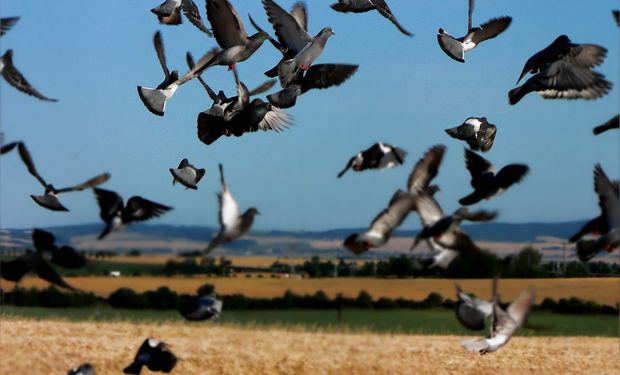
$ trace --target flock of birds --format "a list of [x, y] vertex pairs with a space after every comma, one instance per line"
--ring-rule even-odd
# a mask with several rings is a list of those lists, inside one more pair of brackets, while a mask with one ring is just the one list
[[[218, 44], [197, 60], [188, 52], [186, 58], [189, 70], [183, 75], [168, 68], [161, 31], [156, 32], [152, 41], [164, 75], [163, 81], [155, 89], [137, 85], [138, 96], [147, 110], [158, 116], [164, 116], [167, 104], [181, 85], [197, 78], [213, 102], [212, 106], [197, 115], [197, 138], [208, 146], [223, 136], [238, 136], [257, 131], [283, 131], [293, 124], [293, 118], [283, 110], [297, 105], [298, 97], [313, 89], [324, 89], [342, 84], [356, 73], [358, 64], [313, 64], [321, 55], [334, 31], [327, 26], [313, 36], [308, 33], [306, 5], [302, 2], [295, 3], [289, 13], [272, 0], [261, 0], [268, 19], [276, 33], [274, 39], [250, 16], [250, 21], [257, 32], [248, 36], [239, 14], [228, 0], [206, 0], [206, 15], [210, 28], [205, 24], [193, 0], [167, 0], [151, 10], [162, 24], [179, 25], [184, 17]], [[451, 214], [444, 213], [434, 196], [440, 187], [430, 183], [438, 174], [446, 148], [443, 144], [428, 149], [415, 165], [407, 181], [406, 190], [397, 190], [384, 210], [372, 221], [367, 231], [350, 235], [343, 242], [344, 247], [358, 255], [387, 243], [392, 233], [411, 212], [418, 212], [422, 228], [411, 245], [412, 250], [423, 240], [434, 253], [422, 266], [446, 268], [459, 254], [480, 252], [479, 248], [460, 226], [463, 221], [493, 221], [498, 212], [481, 209], [472, 212], [467, 207], [497, 196], [527, 176], [529, 166], [522, 164], [509, 164], [497, 170], [493, 163], [475, 152], [490, 152], [498, 129], [484, 117], [470, 117], [459, 126], [444, 130], [450, 137], [467, 142], [465, 165], [471, 176], [472, 192], [459, 200], [461, 207]], [[603, 75], [592, 69], [604, 61], [607, 50], [599, 45], [574, 43], [565, 35], [561, 35], [548, 46], [528, 59], [516, 83], [532, 73], [525, 83], [508, 92], [509, 104], [514, 105], [530, 92], [536, 92], [546, 99], [596, 99], [608, 93], [612, 86]], [[101, 173], [77, 185], [58, 189], [44, 179], [37, 170], [25, 143], [14, 142], [1, 145], [1, 155], [17, 150], [27, 169], [44, 187], [44, 195], [30, 195], [39, 206], [55, 211], [69, 211], [59, 200], [59, 194], [92, 188], [100, 208], [100, 216], [105, 225], [98, 239], [133, 222], [143, 221], [162, 215], [173, 208], [138, 196], [132, 196], [125, 203], [118, 193], [97, 187], [110, 179], [110, 173]], [[490, 302], [473, 298], [457, 287], [457, 318], [467, 328], [481, 330], [490, 317], [491, 329], [490, 338], [464, 340], [461, 344], [466, 350], [483, 354], [494, 351], [506, 344], [515, 331], [524, 324], [534, 302], [535, 291], [531, 289], [524, 291], [505, 309], [500, 305], [496, 278]], [[608, 178], [599, 164], [594, 167], [594, 189], [598, 196], [601, 214], [587, 224], [569, 240], [576, 243], [579, 258], [586, 262], [602, 250], [612, 251], [620, 245], [620, 216], [619, 183]], [[68, 246], [57, 247], [53, 234], [35, 228], [31, 234], [35, 250], [0, 264], [2, 278], [17, 282], [29, 271], [62, 288], [76, 289], [63, 280], [50, 264], [68, 268], [82, 268], [87, 261], [83, 255]], [[222, 244], [238, 239], [250, 230], [258, 210], [252, 207], [242, 213], [225, 182], [223, 166], [219, 164], [221, 191], [218, 195], [220, 229], [204, 250], [205, 256]], [[469, 0], [468, 27], [465, 36], [456, 38], [439, 28], [437, 38], [439, 47], [452, 59], [464, 64], [466, 54], [484, 41], [497, 37], [511, 25], [512, 18], [508, 16], [495, 18], [472, 28], [473, 0]], [[252, 97], [270, 90], [277, 82], [272, 79], [250, 91], [240, 79], [235, 66], [249, 59], [268, 40], [281, 54], [280, 61], [264, 74], [280, 83], [280, 90], [261, 99]], [[398, 147], [380, 142], [352, 157], [337, 177], [341, 177], [349, 170], [360, 172], [367, 170], [389, 168], [404, 164], [408, 152]], [[124, 369], [124, 373], [139, 374], [143, 365], [154, 371], [170, 372], [178, 360], [165, 343], [147, 338], [140, 347], [133, 363]], [[179, 312], [189, 320], [217, 319], [223, 304], [213, 296], [183, 295]], [[330, 7], [335, 11], [356, 13], [376, 11], [393, 23], [406, 36], [414, 36], [399, 23], [384, 0], [339, 0]], [[8, 84], [25, 93], [45, 101], [57, 101], [41, 94], [30, 84], [13, 64], [10, 48], [0, 59], [0, 71]], [[227, 97], [222, 90], [216, 93], [200, 76], [204, 71], [218, 65], [232, 70], [236, 86], [236, 96]], [[177, 168], [169, 168], [174, 182], [195, 190], [206, 172], [183, 159]], [[593, 129], [594, 135], [619, 127], [619, 116]], [[17, 23], [18, 17], [0, 18], [0, 37]], [[92, 365], [86, 364], [71, 370], [69, 374], [95, 374]], [[618, 11], [612, 13], [618, 23]]]

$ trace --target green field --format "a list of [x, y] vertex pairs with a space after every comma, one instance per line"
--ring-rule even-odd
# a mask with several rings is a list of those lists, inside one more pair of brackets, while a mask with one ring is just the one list
[[[477, 334], [461, 327], [450, 310], [366, 310], [348, 309], [342, 311], [342, 324], [338, 327], [336, 310], [268, 310], [246, 311], [224, 311], [219, 322], [187, 322], [175, 311], [169, 310], [159, 311], [129, 310], [106, 308], [80, 308], [62, 309], [3, 306], [1, 310], [3, 315], [7, 315], [41, 319], [61, 319], [73, 321], [127, 321], [138, 322], [151, 321], [164, 323], [195, 324], [220, 324], [237, 326], [272, 327], [308, 331], [308, 330], [386, 333], [466, 335]], [[523, 328], [517, 334], [523, 336], [595, 336], [618, 337], [618, 317], [611, 315], [570, 315], [534, 312], [527, 323], [533, 328]], [[479, 333], [487, 335], [486, 331]]]

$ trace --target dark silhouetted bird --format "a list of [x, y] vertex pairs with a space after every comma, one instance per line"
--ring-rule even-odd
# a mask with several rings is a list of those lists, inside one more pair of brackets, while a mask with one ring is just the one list
[[159, 372], [170, 373], [174, 368], [177, 362], [177, 358], [172, 352], [166, 343], [154, 339], [148, 338], [143, 343], [139, 349], [132, 363], [123, 370], [124, 373], [138, 375], [141, 371], [143, 366], [154, 372]]
[[94, 188], [94, 190], [100, 210], [100, 217], [106, 224], [104, 229], [97, 239], [102, 239], [112, 231], [117, 230], [133, 222], [144, 221], [159, 216], [173, 208], [143, 198], [139, 196], [132, 196], [125, 206], [121, 196], [115, 192], [98, 188]]
[[184, 294], [180, 296], [179, 309], [180, 314], [186, 319], [192, 321], [215, 320], [219, 319], [222, 309], [223, 304], [221, 300], [216, 299], [215, 296], [197, 296]]
[[259, 214], [258, 210], [254, 207], [249, 208], [241, 215], [238, 204], [233, 197], [228, 188], [225, 182], [222, 163], [219, 165], [221, 180], [221, 191], [218, 195], [219, 205], [219, 214], [220, 230], [216, 236], [211, 240], [208, 246], [204, 251], [204, 255], [206, 256], [221, 244], [233, 241], [244, 235], [251, 227], [253, 223], [255, 215]]
[[533, 55], [525, 64], [517, 83], [529, 72], [534, 74], [523, 85], [513, 89], [508, 93], [510, 105], [514, 105], [530, 92], [538, 92], [544, 99], [596, 99], [604, 95], [611, 89], [612, 85], [603, 75], [591, 69], [601, 64], [606, 56], [607, 50], [600, 46], [592, 44], [573, 44], [566, 35], [561, 35], [552, 42], [549, 46]]
[[345, 168], [338, 174], [338, 178], [342, 177], [350, 168], [357, 172], [363, 171], [369, 169], [376, 169], [391, 168], [398, 165], [402, 165], [407, 154], [404, 150], [392, 145], [380, 142], [374, 144], [369, 148], [359, 153], [350, 159]]
[[486, 152], [490, 150], [493, 144], [497, 131], [497, 127], [487, 121], [486, 117], [476, 118], [478, 117], [470, 117], [464, 121], [461, 125], [453, 128], [445, 129], [445, 132], [453, 138], [466, 141], [469, 146], [472, 150]]
[[55, 211], [68, 211], [68, 209], [59, 202], [58, 195], [66, 192], [79, 191], [102, 184], [110, 178], [110, 174], [106, 172], [96, 176], [80, 184], [74, 186], [57, 189], [51, 184], [49, 184], [40, 176], [24, 143], [20, 142], [18, 144], [18, 151], [22, 160], [27, 167], [28, 171], [38, 180], [45, 189], [44, 195], [31, 195], [31, 197], [36, 203], [45, 208]]
[[331, 8], [339, 12], [348, 13], [346, 12], [361, 13], [375, 10], [390, 21], [404, 34], [408, 36], [413, 36], [413, 34], [405, 29], [396, 19], [391, 10], [385, 1], [386, 0], [338, 0], [338, 3], [332, 4]]
[[41, 100], [53, 102], [57, 102], [59, 100], [50, 98], [43, 95], [29, 83], [26, 79], [13, 64], [13, 50], [9, 48], [0, 59], [0, 72], [8, 84], [20, 91], [28, 95], [33, 96]]
[[489, 199], [502, 193], [512, 185], [521, 181], [523, 177], [527, 174], [529, 170], [528, 166], [521, 164], [510, 164], [505, 166], [496, 173], [493, 164], [488, 160], [480, 156], [471, 150], [465, 149], [465, 154], [466, 166], [472, 176], [471, 185], [475, 190], [467, 196], [460, 199], [459, 203], [463, 205], [471, 205], [476, 203], [483, 199]]
[[173, 186], [177, 181], [187, 188], [197, 190], [197, 183], [201, 180], [205, 173], [205, 169], [203, 168], [198, 169], [193, 165], [189, 163], [188, 159], [184, 158], [176, 169], [170, 168], [169, 170], [173, 177]]
[[495, 37], [507, 29], [511, 23], [512, 18], [508, 16], [494, 18], [482, 24], [478, 27], [472, 28], [472, 20], [474, 1], [470, 0], [468, 12], [468, 27], [466, 35], [460, 38], [455, 38], [440, 28], [438, 32], [437, 39], [440, 47], [448, 56], [457, 61], [464, 63], [464, 54], [478, 46], [481, 42]]
[[89, 363], [85, 363], [77, 367], [69, 370], [67, 374], [68, 375], [95, 375], [95, 371], [93, 366]]
[[613, 129], [617, 129], [620, 128], [620, 115], [616, 115], [616, 116], [609, 120], [603, 124], [595, 127], [593, 129], [593, 134], [597, 135], [609, 130]]

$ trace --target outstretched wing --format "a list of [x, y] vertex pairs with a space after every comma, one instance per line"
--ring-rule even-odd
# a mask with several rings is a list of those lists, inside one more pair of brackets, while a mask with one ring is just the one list
[[272, 24], [279, 42], [283, 46], [284, 46], [289, 50], [294, 52], [293, 55], [302, 50], [306, 45], [312, 41], [312, 38], [298, 22], [295, 17], [287, 12], [272, 0], [263, 0], [263, 6], [267, 14], [269, 22]]
[[80, 191], [89, 188], [97, 186], [109, 180], [111, 174], [106, 172], [98, 175], [80, 184], [70, 187], [59, 189], [55, 193], [61, 193], [73, 191]]
[[29, 172], [32, 176], [33, 175], [45, 188], [47, 185], [46, 181], [39, 175], [33, 162], [29, 152], [24, 143], [20, 142], [18, 145], [18, 151], [21, 158], [25, 165], [26, 165]]
[[139, 196], [134, 196], [129, 199], [125, 208], [123, 211], [123, 222], [144, 221], [159, 216], [173, 208], [143, 198]]
[[2, 36], [7, 32], [16, 24], [20, 17], [3, 17], [5, 18], [0, 18], [0, 36]]
[[41, 94], [38, 90], [33, 87], [13, 64], [12, 59], [12, 50], [7, 50], [3, 58], [4, 66], [2, 70], [2, 75], [9, 84], [18, 90], [28, 95], [33, 96], [39, 99], [46, 101], [56, 102], [59, 100], [55, 99], [49, 98]]
[[483, 24], [478, 28], [473, 28], [473, 34], [471, 40], [473, 43], [477, 44], [485, 40], [490, 39], [495, 37], [507, 29], [510, 24], [512, 20], [512, 18], [508, 16], [504, 16], [506, 17], [494, 18]]
[[426, 151], [422, 158], [417, 162], [409, 176], [407, 184], [408, 191], [413, 193], [414, 192], [427, 188], [431, 180], [437, 175], [446, 149], [444, 145], [435, 145]]
[[414, 207], [415, 205], [415, 199], [412, 194], [398, 190], [392, 197], [387, 208], [382, 211], [373, 221], [369, 226], [368, 233], [376, 233], [382, 236], [389, 236], [394, 229], [401, 225], [401, 224]]
[[98, 188], [92, 188], [95, 193], [100, 210], [100, 216], [103, 221], [108, 222], [113, 219], [117, 212], [123, 209], [123, 201], [122, 197], [118, 194], [116, 192]]
[[193, 25], [206, 34], [211, 37], [213, 36], [212, 32], [205, 26], [200, 15], [198, 8], [195, 3], [191, 0], [182, 0], [181, 4], [181, 8], [184, 14]]
[[211, 25], [215, 39], [222, 49], [226, 49], [231, 47], [245, 45], [248, 38], [242, 22], [238, 14], [228, 0], [206, 0], [206, 7], [207, 17]]
[[311, 89], [323, 89], [339, 85], [351, 77], [358, 69], [359, 65], [345, 64], [318, 64], [310, 67], [301, 80], [301, 92], [304, 93]]
[[160, 31], [157, 31], [154, 36], [154, 45], [158, 59], [163, 70], [165, 75], [166, 80], [170, 77], [170, 72], [167, 65], [164, 47]]

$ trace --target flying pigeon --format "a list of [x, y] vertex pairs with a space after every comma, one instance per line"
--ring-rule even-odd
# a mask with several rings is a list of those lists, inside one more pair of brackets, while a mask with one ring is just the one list
[[620, 115], [616, 115], [616, 116], [609, 120], [605, 123], [601, 125], [597, 126], [593, 128], [593, 134], [596, 135], [600, 134], [608, 130], [612, 129], [616, 129], [620, 128]]
[[453, 138], [466, 141], [471, 149], [477, 151], [488, 152], [493, 145], [497, 130], [497, 127], [487, 121], [486, 117], [476, 118], [478, 117], [470, 117], [464, 121], [461, 125], [453, 128], [445, 129], [445, 132]]
[[373, 221], [366, 232], [361, 234], [352, 234], [345, 239], [343, 246], [358, 256], [372, 248], [381, 246], [388, 242], [392, 232], [402, 223], [414, 207], [414, 195], [410, 193], [399, 190], [395, 192], [390, 201], [387, 208], [382, 211]]
[[522, 85], [511, 90], [508, 94], [510, 104], [513, 105], [520, 101], [522, 97], [531, 92], [538, 92], [544, 99], [596, 99], [604, 95], [611, 89], [612, 85], [603, 75], [591, 69], [601, 64], [606, 56], [607, 50], [600, 46], [592, 44], [573, 44], [566, 35], [561, 35], [552, 42], [549, 46], [533, 55], [525, 64], [517, 83], [529, 72], [535, 74]]
[[216, 65], [223, 65], [228, 66], [230, 70], [235, 70], [235, 64], [246, 60], [253, 55], [268, 37], [267, 33], [261, 32], [248, 36], [239, 15], [228, 0], [206, 0], [206, 9], [207, 17], [211, 25], [214, 36], [218, 44], [222, 50], [217, 53], [206, 63], [206, 68]]
[[201, 180], [205, 173], [205, 169], [203, 168], [198, 169], [193, 165], [189, 163], [188, 159], [184, 158], [176, 169], [170, 168], [169, 170], [173, 177], [173, 186], [177, 181], [187, 188], [197, 190], [197, 183]]
[[399, 190], [393, 195], [386, 209], [385, 209], [375, 218], [366, 232], [362, 234], [352, 234], [344, 241], [343, 246], [350, 250], [357, 255], [367, 251], [371, 248], [381, 246], [387, 243], [394, 229], [400, 226], [411, 210], [414, 209], [415, 195], [421, 191], [428, 191], [433, 195], [439, 188], [435, 185], [429, 186], [430, 181], [436, 176], [445, 151], [445, 147], [441, 145], [437, 145], [430, 148], [415, 165], [410, 173], [407, 184], [407, 193]]
[[180, 314], [186, 319], [192, 321], [215, 320], [219, 319], [222, 309], [223, 304], [222, 301], [217, 299], [213, 296], [196, 296], [184, 294], [180, 296], [179, 309]]
[[508, 306], [507, 311], [500, 307], [497, 294], [494, 297], [491, 330], [489, 338], [470, 339], [462, 340], [461, 345], [468, 351], [481, 354], [485, 354], [489, 352], [493, 352], [506, 345], [517, 329], [521, 327], [527, 319], [535, 300], [535, 290], [531, 288], [520, 293], [518, 297]]
[[110, 174], [106, 172], [98, 175], [80, 184], [74, 186], [57, 189], [51, 184], [49, 184], [40, 176], [24, 143], [18, 142], [17, 146], [19, 154], [22, 160], [27, 167], [28, 171], [41, 183], [45, 190], [44, 195], [31, 195], [31, 198], [39, 205], [50, 210], [57, 211], [69, 211], [66, 207], [59, 202], [58, 194], [75, 191], [79, 191], [102, 184], [110, 178]]
[[137, 86], [139, 96], [146, 108], [152, 113], [159, 116], [163, 116], [165, 111], [166, 103], [174, 94], [179, 86], [194, 78], [202, 72], [206, 67], [207, 62], [211, 60], [216, 53], [216, 49], [213, 49], [205, 54], [194, 67], [189, 70], [183, 77], [179, 77], [177, 70], [170, 72], [167, 66], [163, 43], [161, 38], [161, 34], [158, 30], [154, 36], [154, 44], [157, 55], [165, 76], [164, 81], [154, 89], [141, 86]]
[[475, 190], [467, 196], [460, 199], [459, 202], [462, 205], [471, 205], [476, 203], [483, 199], [489, 199], [502, 193], [512, 185], [521, 181], [523, 177], [527, 174], [529, 170], [528, 166], [521, 164], [510, 164], [505, 166], [496, 173], [493, 164], [488, 160], [483, 158], [471, 150], [465, 149], [466, 166], [472, 176], [471, 185]]
[[494, 38], [507, 29], [511, 23], [512, 18], [508, 16], [501, 17], [492, 19], [483, 24], [478, 27], [472, 28], [472, 19], [474, 0], [469, 0], [468, 17], [468, 27], [466, 35], [460, 38], [455, 38], [446, 32], [441, 27], [438, 31], [437, 39], [440, 47], [449, 57], [459, 62], [464, 63], [464, 54], [470, 51], [483, 41]]
[[153, 339], [150, 338], [146, 339], [138, 350], [134, 360], [130, 365], [123, 370], [124, 373], [138, 375], [141, 371], [143, 366], [154, 372], [159, 372], [170, 373], [174, 368], [177, 362], [177, 357], [172, 352], [166, 343]]
[[[612, 182], [607, 176], [600, 165], [598, 163], [594, 169], [594, 189], [598, 196], [601, 212], [600, 216], [590, 221], [577, 233], [571, 237], [570, 242], [577, 241], [577, 255], [581, 261], [586, 262], [593, 258], [597, 253], [603, 250], [612, 251], [620, 246], [620, 184], [618, 181]], [[597, 238], [580, 238], [588, 233], [593, 233], [599, 235]]]
[[250, 92], [235, 74], [237, 85], [237, 96], [229, 99], [222, 93], [214, 96], [213, 90], [208, 90], [214, 102], [211, 108], [198, 114], [197, 121], [197, 135], [202, 142], [208, 145], [214, 142], [223, 135], [229, 136], [233, 135], [238, 137], [247, 132], [266, 131], [272, 130], [278, 132], [285, 130], [294, 123], [293, 118], [282, 110], [257, 98], [250, 101], [251, 95], [258, 90], [263, 90], [264, 85]]
[[160, 5], [150, 10], [157, 16], [160, 23], [170, 25], [178, 25], [182, 23], [180, 12], [182, 10], [184, 15], [188, 18], [188, 20], [200, 30], [209, 36], [213, 36], [212, 32], [204, 25], [197, 6], [192, 0], [166, 0]]
[[267, 95], [267, 100], [273, 105], [279, 108], [288, 108], [293, 107], [296, 103], [297, 97], [312, 89], [325, 89], [334, 86], [338, 86], [351, 77], [357, 70], [359, 66], [350, 64], [318, 64], [310, 67], [305, 73], [299, 74], [295, 82], [286, 88], [273, 94]]
[[402, 165], [407, 154], [407, 152], [395, 146], [380, 142], [374, 144], [369, 148], [359, 153], [350, 159], [346, 166], [337, 176], [339, 178], [343, 176], [350, 168], [357, 172], [363, 171], [369, 169], [376, 169], [391, 168], [398, 165]]
[[[458, 300], [455, 307], [455, 313], [458, 321], [466, 328], [472, 330], [483, 330], [485, 326], [485, 321], [493, 314], [493, 301], [488, 301], [472, 297], [463, 291], [461, 287], [455, 284]], [[497, 281], [497, 277], [493, 282], [493, 291], [492, 295], [496, 296]]]
[[55, 270], [50, 264], [50, 262], [62, 267], [74, 269], [83, 267], [87, 262], [85, 257], [69, 246], [56, 247], [55, 242], [55, 238], [53, 234], [39, 229], [34, 229], [32, 233], [32, 238], [35, 251], [33, 252], [29, 250], [24, 254], [10, 261], [0, 261], [0, 269], [1, 277], [10, 281], [17, 282], [21, 280], [24, 275], [30, 271], [35, 272], [40, 278], [58, 286], [75, 291], [75, 288], [67, 283]]
[[475, 222], [492, 220], [497, 216], [497, 212], [492, 212], [481, 210], [470, 212], [465, 206], [458, 209], [451, 215], [444, 215], [438, 203], [431, 195], [426, 192], [421, 192], [416, 195], [416, 208], [422, 222], [423, 227], [416, 237], [410, 249], [414, 249], [421, 240], [432, 238], [437, 244], [454, 250], [473, 251], [478, 251], [477, 247], [465, 233], [460, 229], [460, 223], [465, 220]]
[[89, 363], [85, 363], [77, 367], [69, 370], [67, 374], [68, 375], [95, 375], [95, 371], [93, 366]]
[[338, 3], [331, 4], [331, 8], [339, 12], [348, 13], [346, 12], [361, 13], [375, 10], [378, 12], [384, 17], [393, 23], [399, 30], [399, 31], [408, 36], [413, 36], [413, 34], [405, 29], [396, 19], [388, 5], [384, 0], [338, 0]]
[[125, 206], [121, 196], [115, 192], [98, 188], [94, 188], [94, 190], [100, 210], [100, 217], [106, 224], [104, 229], [97, 239], [102, 239], [111, 232], [120, 228], [133, 222], [143, 221], [160, 216], [173, 208], [143, 198], [139, 196], [132, 196]]
[[57, 102], [59, 100], [46, 97], [38, 92], [14, 66], [13, 63], [13, 50], [9, 48], [0, 59], [0, 72], [9, 85], [26, 94], [45, 101]]
[[2, 17], [4, 18], [0, 18], [0, 37], [7, 33], [12, 27], [16, 24], [20, 17]]
[[206, 256], [222, 243], [231, 242], [243, 236], [251, 227], [253, 223], [255, 215], [259, 214], [258, 210], [253, 207], [249, 208], [242, 215], [237, 203], [228, 189], [225, 182], [222, 163], [219, 165], [221, 180], [221, 193], [218, 194], [219, 206], [219, 220], [221, 228], [217, 235], [211, 240], [208, 246], [204, 251], [204, 256]]

